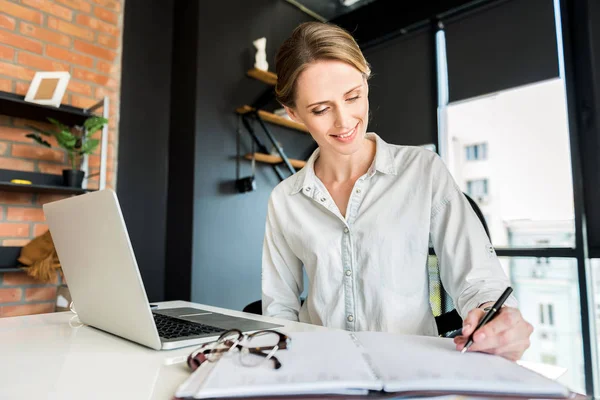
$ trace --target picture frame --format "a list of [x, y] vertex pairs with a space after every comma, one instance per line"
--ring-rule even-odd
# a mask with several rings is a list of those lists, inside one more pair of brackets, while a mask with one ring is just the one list
[[43, 71], [41, 72], [36, 72], [25, 97], [25, 101], [48, 106], [60, 107], [70, 78], [69, 72], [63, 71]]

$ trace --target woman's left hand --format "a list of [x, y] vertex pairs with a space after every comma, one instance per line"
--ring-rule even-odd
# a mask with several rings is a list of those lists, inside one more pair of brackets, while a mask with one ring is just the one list
[[[499, 355], [513, 361], [519, 360], [530, 345], [530, 337], [533, 331], [533, 326], [528, 322], [524, 320], [520, 312], [517, 308], [505, 306], [501, 308], [496, 316], [477, 331], [474, 335], [472, 344], [467, 351], [477, 351]], [[470, 311], [465, 319], [463, 324], [462, 335], [454, 338], [454, 342], [458, 351], [462, 350], [472, 332], [486, 313], [483, 309], [486, 305], [482, 305], [481, 308], [476, 308]]]

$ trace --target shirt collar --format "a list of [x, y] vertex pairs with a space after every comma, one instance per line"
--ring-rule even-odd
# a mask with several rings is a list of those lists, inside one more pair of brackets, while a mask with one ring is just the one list
[[[397, 171], [394, 162], [394, 157], [392, 151], [392, 146], [379, 137], [379, 135], [370, 132], [366, 134], [368, 139], [376, 142], [376, 151], [375, 158], [367, 173], [368, 178], [372, 177], [377, 172], [392, 175], [397, 175]], [[314, 164], [319, 156], [320, 150], [318, 147], [310, 157], [303, 168], [297, 173], [295, 181], [290, 194], [291, 195], [295, 194], [303, 190], [312, 191], [315, 185], [315, 181]]]

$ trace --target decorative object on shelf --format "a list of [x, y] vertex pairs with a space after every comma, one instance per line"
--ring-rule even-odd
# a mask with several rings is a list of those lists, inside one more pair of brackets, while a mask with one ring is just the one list
[[26, 185], [31, 185], [32, 183], [31, 181], [22, 179], [12, 179], [10, 182], [12, 183]]
[[255, 62], [254, 67], [260, 70], [268, 71], [268, 63], [266, 59], [266, 37], [262, 37], [252, 42], [257, 50], [255, 57]]
[[[55, 137], [60, 147], [66, 150], [69, 156], [71, 168], [63, 170], [63, 180], [65, 186], [74, 187], [81, 187], [84, 176], [84, 172], [80, 168], [82, 156], [91, 154], [98, 145], [100, 141], [91, 137], [94, 133], [101, 129], [108, 121], [105, 117], [93, 116], [85, 120], [83, 126], [76, 126], [71, 128], [52, 118], [47, 118], [59, 131], [50, 132], [31, 125], [29, 127], [37, 132], [25, 135], [38, 143], [47, 147], [51, 147], [50, 143], [41, 136]], [[75, 135], [72, 130], [76, 131]]]
[[55, 276], [60, 270], [61, 265], [49, 230], [33, 239], [22, 248], [19, 257], [17, 261], [23, 265], [23, 269], [28, 275], [41, 282], [48, 283], [52, 282]]
[[46, 71], [42, 72], [36, 72], [24, 100], [29, 102], [56, 107], [60, 107], [62, 100], [70, 78], [70, 74], [65, 71]]

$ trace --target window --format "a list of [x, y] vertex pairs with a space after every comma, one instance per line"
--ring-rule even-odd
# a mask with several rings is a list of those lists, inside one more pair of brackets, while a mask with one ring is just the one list
[[478, 179], [476, 180], [470, 180], [466, 182], [466, 190], [468, 195], [474, 199], [482, 199], [488, 196], [488, 179]]
[[481, 143], [479, 144], [469, 145], [465, 147], [466, 159], [467, 161], [482, 160], [487, 160], [487, 143]]
[[561, 383], [581, 393], [585, 393], [585, 383], [583, 345], [577, 267], [577, 259], [548, 257], [548, 264], [544, 258], [542, 265], [545, 272], [542, 276], [537, 277], [531, 272], [539, 267], [535, 257], [500, 257], [500, 261], [509, 276], [515, 295], [519, 302], [519, 307], [524, 319], [534, 326], [534, 333], [531, 337], [531, 344], [522, 357], [524, 361], [539, 362], [556, 365], [568, 369], [561, 378]]

